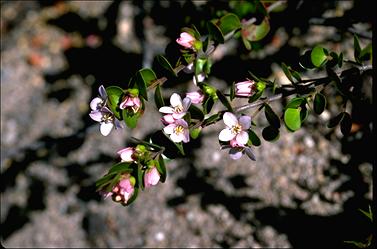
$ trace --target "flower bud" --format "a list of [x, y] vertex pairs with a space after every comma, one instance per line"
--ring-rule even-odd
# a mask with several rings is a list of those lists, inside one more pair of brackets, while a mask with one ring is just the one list
[[160, 174], [155, 166], [146, 171], [144, 177], [144, 183], [145, 187], [148, 187], [156, 185], [159, 182], [160, 178]]
[[[192, 35], [186, 32], [184, 32], [180, 34], [180, 38], [176, 39], [176, 42], [180, 45], [186, 48], [192, 49], [196, 40]], [[197, 44], [196, 46], [198, 46]]]
[[235, 84], [235, 94], [239, 96], [248, 96], [246, 97], [253, 95], [255, 91], [255, 82], [253, 81], [248, 80], [248, 81], [239, 82]]
[[199, 104], [203, 103], [204, 97], [205, 97], [202, 91], [199, 90], [199, 91], [190, 92], [186, 93], [186, 97], [190, 98], [191, 99], [191, 103], [195, 104]]

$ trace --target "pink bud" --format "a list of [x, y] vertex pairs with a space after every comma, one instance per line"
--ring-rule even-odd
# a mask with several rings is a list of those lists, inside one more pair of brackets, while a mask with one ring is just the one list
[[182, 46], [186, 48], [192, 48], [195, 41], [195, 38], [193, 36], [186, 32], [184, 32], [180, 34], [180, 38], [176, 39], [176, 42]]
[[186, 93], [186, 97], [190, 98], [191, 99], [191, 103], [195, 104], [199, 104], [203, 103], [204, 97], [205, 97], [202, 91], [198, 90], [200, 91], [190, 92]]
[[235, 84], [235, 94], [241, 96], [250, 96], [254, 93], [255, 89], [255, 82], [250, 80], [248, 81], [240, 82]]
[[137, 97], [125, 96], [125, 97], [120, 105], [120, 109], [124, 109], [128, 107], [130, 107], [135, 111], [133, 112], [137, 112], [141, 106], [141, 101], [139, 97]]
[[120, 155], [122, 162], [132, 162], [135, 160], [132, 157], [133, 154], [135, 150], [133, 150], [135, 149], [131, 147], [127, 147], [125, 148], [120, 150], [116, 153]]
[[144, 177], [144, 183], [145, 187], [148, 187], [156, 185], [159, 182], [160, 178], [160, 174], [157, 169], [156, 167], [151, 168], [153, 169], [148, 169], [145, 174]]

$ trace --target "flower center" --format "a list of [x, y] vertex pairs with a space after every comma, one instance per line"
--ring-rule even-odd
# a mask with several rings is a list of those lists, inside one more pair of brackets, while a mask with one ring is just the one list
[[174, 133], [178, 135], [179, 134], [183, 133], [184, 129], [184, 127], [180, 125], [176, 126], [174, 129]]
[[231, 128], [231, 132], [234, 134], [239, 134], [242, 130], [242, 129], [241, 125], [237, 124], [235, 125]]
[[113, 117], [111, 113], [107, 113], [102, 116], [102, 121], [106, 123], [113, 122]]
[[178, 105], [174, 107], [174, 111], [177, 113], [181, 113], [183, 110], [183, 106], [182, 105]]

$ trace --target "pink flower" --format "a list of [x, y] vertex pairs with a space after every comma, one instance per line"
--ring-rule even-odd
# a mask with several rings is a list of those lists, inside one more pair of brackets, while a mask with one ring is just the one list
[[118, 128], [122, 128], [122, 126], [120, 122], [119, 121], [110, 110], [106, 107], [103, 107], [99, 110], [92, 111], [88, 114], [92, 119], [98, 122], [100, 122], [100, 131], [103, 136], [105, 136], [109, 135], [113, 127]]
[[190, 92], [186, 93], [186, 97], [190, 98], [191, 99], [191, 103], [195, 104], [199, 104], [203, 103], [205, 95], [204, 97], [204, 95], [202, 91], [200, 90], [198, 91]]
[[141, 105], [141, 101], [139, 97], [133, 97], [129, 95], [126, 95], [123, 100], [123, 101], [120, 105], [120, 109], [126, 109], [124, 108], [130, 107], [134, 112], [135, 114], [140, 109]]
[[219, 140], [222, 141], [230, 141], [234, 139], [237, 144], [240, 145], [245, 145], [248, 141], [249, 137], [247, 132], [245, 131], [250, 128], [251, 124], [251, 117], [247, 116], [241, 116], [238, 120], [237, 118], [234, 114], [229, 112], [225, 112], [223, 116], [223, 120], [227, 128], [223, 129], [220, 133], [219, 136]]
[[107, 192], [101, 191], [101, 195], [105, 198], [109, 198], [107, 197], [112, 196], [112, 199], [116, 202], [120, 202], [126, 205], [128, 201], [131, 197], [134, 192], [134, 181], [133, 177], [128, 174], [124, 174], [126, 175], [123, 175], [121, 180], [114, 186], [111, 192]]
[[120, 155], [122, 163], [123, 162], [131, 162], [136, 161], [132, 158], [134, 151], [135, 153], [135, 149], [132, 147], [127, 147], [125, 148], [120, 150], [116, 153]]
[[171, 107], [167, 106], [164, 106], [159, 109], [159, 113], [160, 112], [168, 114], [172, 114], [172, 117], [175, 119], [181, 119], [186, 113], [188, 109], [191, 104], [191, 99], [186, 97], [182, 100], [180, 96], [176, 93], [173, 93], [171, 97], [170, 96], [170, 101]]
[[204, 73], [200, 73], [197, 75], [198, 81], [197, 83], [196, 79], [194, 74], [193, 78], [193, 82], [196, 86], [198, 82], [203, 82], [205, 80], [206, 76]]
[[170, 135], [170, 138], [173, 142], [178, 143], [183, 141], [185, 143], [189, 142], [189, 134], [188, 125], [186, 121], [182, 119], [179, 119], [174, 122], [175, 123], [170, 124], [163, 129], [166, 134]]
[[154, 167], [150, 169], [149, 169], [145, 172], [144, 179], [144, 183], [145, 187], [148, 187], [156, 185], [159, 182], [160, 178], [160, 174], [157, 169], [158, 168]]
[[180, 34], [180, 38], [176, 39], [176, 42], [180, 45], [186, 48], [192, 49], [193, 47], [193, 45], [196, 39], [190, 34], [186, 32], [184, 32]]
[[235, 84], [235, 94], [241, 96], [250, 96], [254, 93], [256, 88], [255, 83], [256, 82], [252, 81], [249, 80], [247, 81], [240, 82]]

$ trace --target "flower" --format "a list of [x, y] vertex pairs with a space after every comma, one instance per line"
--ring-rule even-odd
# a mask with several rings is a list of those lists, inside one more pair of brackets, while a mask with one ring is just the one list
[[97, 111], [99, 110], [106, 105], [107, 95], [106, 91], [103, 85], [102, 84], [99, 88], [100, 97], [97, 97], [93, 99], [90, 103], [90, 106], [93, 111]]
[[134, 97], [130, 95], [126, 95], [123, 100], [121, 104], [120, 105], [120, 109], [124, 109], [128, 107], [130, 107], [134, 112], [135, 114], [140, 109], [141, 105], [141, 101], [139, 97]]
[[168, 125], [163, 129], [166, 134], [170, 135], [170, 138], [173, 142], [178, 143], [183, 141], [185, 143], [189, 142], [189, 134], [188, 125], [186, 121], [182, 119], [178, 119], [173, 123]]
[[195, 41], [197, 40], [190, 34], [186, 32], [182, 32], [180, 35], [180, 38], [176, 39], [176, 42], [180, 45], [186, 48], [192, 49]]
[[229, 151], [228, 152], [231, 159], [236, 160], [240, 159], [242, 156], [242, 155], [246, 153], [246, 154], [251, 160], [255, 161], [256, 159], [255, 155], [254, 155], [253, 151], [250, 146], [236, 146], [228, 145], [224, 145], [220, 148], [223, 149], [229, 149]]
[[251, 124], [251, 117], [247, 116], [241, 116], [238, 120], [237, 118], [234, 114], [229, 112], [225, 112], [223, 116], [223, 120], [225, 124], [227, 127], [220, 132], [219, 136], [219, 140], [222, 141], [232, 141], [234, 138], [238, 145], [245, 145], [248, 141], [249, 137], [247, 132], [245, 131], [250, 128]]
[[116, 153], [120, 155], [122, 163], [123, 162], [131, 162], [135, 161], [132, 157], [135, 151], [136, 150], [132, 147], [127, 147], [125, 148], [120, 150]]
[[186, 93], [186, 97], [190, 98], [191, 99], [191, 103], [195, 104], [199, 104], [203, 103], [205, 95], [204, 97], [204, 95], [202, 91], [200, 90], [198, 91], [190, 92]]
[[235, 84], [235, 94], [241, 96], [250, 96], [254, 93], [256, 88], [255, 83], [254, 81], [249, 80], [247, 81], [239, 82]]
[[191, 99], [186, 97], [182, 100], [180, 96], [176, 93], [173, 93], [171, 97], [170, 96], [170, 101], [171, 107], [167, 106], [164, 106], [159, 109], [159, 112], [170, 114], [172, 114], [172, 117], [175, 119], [181, 119], [186, 113], [191, 103]]
[[106, 107], [103, 107], [99, 110], [94, 110], [89, 113], [89, 116], [94, 120], [98, 122], [100, 122], [100, 131], [103, 136], [108, 136], [111, 131], [113, 127], [118, 128], [122, 128], [122, 127], [119, 121], [110, 110]]
[[123, 175], [121, 180], [114, 186], [111, 192], [107, 192], [103, 191], [100, 192], [105, 199], [112, 195], [112, 198], [115, 202], [119, 202], [123, 204], [127, 204], [128, 201], [131, 197], [134, 192], [135, 179], [130, 174], [127, 174]]
[[156, 185], [159, 182], [160, 178], [160, 174], [157, 169], [156, 167], [153, 167], [149, 169], [145, 172], [144, 179], [144, 183], [145, 187], [148, 187]]

